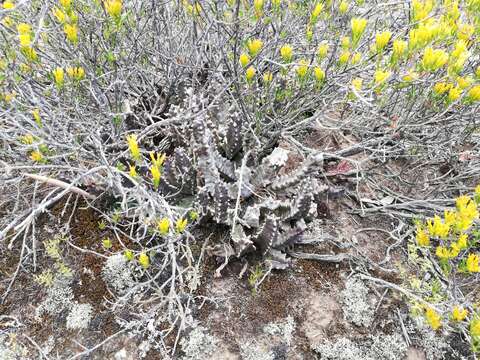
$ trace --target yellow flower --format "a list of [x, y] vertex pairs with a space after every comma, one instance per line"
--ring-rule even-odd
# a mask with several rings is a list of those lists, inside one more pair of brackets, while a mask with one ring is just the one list
[[453, 243], [450, 245], [449, 256], [450, 258], [454, 258], [458, 256], [461, 250], [459, 245], [457, 243]]
[[350, 52], [347, 50], [341, 53], [339, 57], [339, 63], [342, 64], [346, 64], [348, 61], [350, 57]]
[[239, 58], [239, 63], [240, 61], [241, 66], [245, 68], [250, 61], [250, 56], [248, 54], [244, 53], [242, 53]]
[[110, 16], [115, 18], [119, 16], [121, 14], [122, 8], [122, 1], [120, 0], [107, 0], [105, 3], [105, 9]]
[[3, 98], [4, 96], [4, 101], [8, 103], [12, 101], [15, 97], [16, 94], [14, 93], [4, 93]]
[[128, 145], [132, 158], [137, 161], [140, 160], [141, 156], [137, 141], [137, 137], [135, 134], [131, 134], [126, 137]]
[[416, 237], [417, 244], [421, 246], [429, 246], [430, 244], [430, 239], [428, 234], [426, 230], [424, 230], [421, 226], [417, 226]]
[[70, 8], [71, 4], [71, 0], [59, 0], [59, 2], [63, 8], [68, 9]]
[[299, 64], [296, 69], [296, 72], [299, 78], [302, 79], [307, 75], [309, 67], [309, 64], [307, 60], [303, 59], [302, 58], [299, 62]]
[[168, 218], [163, 218], [158, 222], [157, 227], [160, 233], [160, 234], [164, 235], [168, 234], [170, 225], [170, 222]]
[[353, 44], [356, 45], [364, 32], [367, 25], [367, 20], [362, 18], [352, 18], [351, 21], [351, 27]]
[[261, 40], [257, 39], [252, 39], [254, 40], [249, 40], [247, 44], [247, 47], [251, 56], [254, 57], [259, 53], [263, 46], [263, 42]]
[[64, 72], [63, 68], [57, 67], [53, 72], [54, 79], [57, 86], [58, 87], [62, 87], [64, 83]]
[[348, 1], [342, 0], [339, 5], [339, 13], [343, 15], [344, 14], [348, 11], [349, 5]]
[[431, 71], [435, 71], [437, 70], [446, 64], [448, 60], [448, 56], [444, 50], [438, 49], [434, 49], [428, 46], [424, 51], [422, 61], [422, 65], [425, 70]]
[[457, 83], [458, 87], [462, 90], [468, 87], [473, 83], [473, 79], [469, 76], [465, 76], [467, 77], [458, 77], [457, 79]]
[[466, 262], [467, 271], [474, 273], [476, 272], [480, 272], [479, 257], [477, 254], [469, 254]]
[[454, 101], [458, 99], [461, 95], [462, 89], [458, 86], [450, 88], [450, 89], [448, 93], [448, 97], [449, 101], [453, 102]]
[[478, 210], [474, 201], [470, 197], [466, 196], [460, 196], [456, 201], [456, 205], [458, 213], [457, 218], [456, 226], [457, 230], [464, 231], [469, 229], [475, 219], [478, 218], [479, 214]]
[[33, 144], [34, 140], [34, 139], [33, 135], [29, 134], [27, 134], [25, 135], [20, 137], [20, 142], [26, 145], [30, 145]]
[[458, 58], [467, 52], [467, 42], [463, 40], [460, 40], [455, 43], [455, 47], [451, 54], [451, 57], [454, 58]]
[[463, 250], [464, 248], [465, 250], [468, 246], [468, 235], [464, 233], [462, 233], [459, 237], [458, 241], [457, 242], [458, 247]]
[[376, 70], [374, 76], [374, 80], [376, 85], [380, 85], [384, 83], [391, 75], [391, 72], [389, 71]]
[[176, 222], [176, 230], [178, 233], [182, 233], [185, 229], [187, 225], [187, 219], [179, 218]]
[[132, 178], [136, 178], [138, 175], [136, 171], [136, 166], [134, 165], [130, 165], [129, 168], [129, 174]]
[[363, 80], [360, 78], [354, 78], [351, 83], [353, 88], [358, 92], [359, 91], [361, 91], [363, 83]]
[[166, 158], [166, 154], [163, 154], [157, 153], [157, 155], [155, 158], [155, 153], [152, 151], [149, 153], [152, 164], [158, 168], [161, 168]]
[[480, 85], [476, 85], [469, 90], [468, 95], [469, 99], [476, 102], [476, 101], [480, 101]]
[[76, 80], [79, 81], [83, 79], [85, 75], [85, 72], [83, 68], [81, 67], [67, 67], [66, 71], [68, 76], [71, 78]]
[[20, 34], [19, 36], [19, 40], [20, 44], [22, 47], [26, 47], [30, 46], [31, 42], [31, 38], [30, 34], [26, 33], [24, 34]]
[[377, 52], [381, 52], [387, 45], [392, 35], [390, 31], [384, 31], [384, 32], [376, 34], [375, 41], [376, 48]]
[[17, 32], [20, 34], [27, 34], [31, 33], [32, 29], [30, 25], [26, 23], [19, 23], [17, 26]]
[[[319, 46], [317, 53], [319, 60], [321, 60], [327, 56], [329, 48], [329, 45], [326, 43], [324, 43]], [[480, 74], [480, 71], [479, 72]]]
[[270, 72], [268, 71], [264, 73], [263, 77], [263, 81], [266, 83], [268, 83], [272, 81], [273, 80], [273, 76], [272, 72]]
[[3, 2], [3, 8], [6, 10], [11, 10], [15, 8], [15, 6], [13, 2], [9, 0], [7, 0]]
[[134, 255], [132, 251], [128, 249], [124, 251], [124, 255], [125, 257], [128, 261], [132, 261], [134, 259]]
[[413, 0], [412, 2], [413, 14], [413, 18], [415, 22], [420, 22], [428, 17], [429, 14], [433, 8], [434, 4], [434, 0], [423, 0], [425, 1], [417, 0]]
[[466, 24], [460, 24], [457, 29], [457, 35], [459, 39], [467, 41], [470, 40], [475, 31], [475, 27], [474, 25]]
[[52, 9], [52, 13], [59, 23], [63, 24], [66, 23], [68, 18], [64, 11], [57, 7], [55, 7]]
[[290, 45], [286, 44], [282, 46], [280, 50], [280, 54], [284, 62], [288, 63], [292, 60], [293, 54], [293, 49]]
[[317, 2], [317, 3], [314, 7], [311, 14], [311, 22], [315, 23], [317, 21], [318, 17], [321, 13], [323, 9], [323, 3], [319, 2]]
[[407, 42], [402, 40], [397, 40], [393, 41], [393, 54], [392, 54], [394, 61], [398, 61], [397, 60], [402, 58], [406, 53], [408, 46]]
[[319, 67], [315, 67], [314, 70], [314, 75], [317, 81], [319, 82], [323, 82], [325, 78], [325, 71]]
[[350, 48], [350, 38], [345, 36], [346, 37], [342, 37], [341, 41], [341, 45], [342, 49], [346, 50]]
[[102, 244], [104, 248], [109, 249], [112, 247], [112, 243], [110, 239], [108, 238], [106, 238], [102, 240]]
[[264, 4], [264, 0], [254, 0], [254, 5], [255, 13], [257, 17], [261, 17], [263, 13]]
[[460, 307], [459, 306], [455, 306], [452, 311], [452, 316], [453, 320], [460, 322], [461, 321], [465, 320], [465, 319], [468, 315], [468, 310]]
[[443, 82], [439, 82], [434, 85], [433, 90], [437, 95], [442, 95], [446, 93], [452, 86], [453, 85]]
[[[24, 55], [28, 60], [33, 61], [35, 61], [39, 58], [35, 49], [31, 47], [22, 47], [21, 50]], [[27, 71], [30, 69], [28, 68], [24, 69]]]
[[30, 155], [30, 159], [36, 162], [41, 162], [43, 160], [43, 156], [41, 152], [36, 150], [34, 151], [32, 151]]
[[0, 23], [4, 25], [5, 27], [10, 28], [14, 25], [14, 21], [11, 17], [7, 16], [4, 16]]
[[427, 322], [433, 330], [438, 330], [441, 326], [441, 317], [433, 308], [429, 307], [426, 310], [425, 314]]
[[146, 253], [142, 252], [139, 256], [138, 261], [141, 266], [145, 269], [147, 269], [150, 265], [150, 259], [148, 255]]
[[68, 40], [74, 44], [76, 44], [78, 40], [78, 29], [76, 25], [69, 24], [65, 24], [64, 29], [65, 34]]
[[157, 166], [153, 165], [150, 167], [150, 171], [152, 175], [153, 185], [154, 185], [154, 189], [157, 190], [160, 184], [160, 180], [161, 176], [160, 170]]
[[436, 236], [442, 238], [446, 238], [448, 235], [450, 228], [449, 224], [444, 223], [438, 215], [435, 215], [432, 222], [432, 219], [427, 220], [427, 225], [429, 233], [432, 236]]
[[250, 66], [246, 71], [246, 77], [247, 81], [251, 81], [255, 76], [256, 72], [255, 68], [252, 66]]
[[452, 256], [450, 256], [450, 252], [447, 247], [442, 246], [438, 246], [436, 249], [436, 256], [441, 259], [448, 259]]

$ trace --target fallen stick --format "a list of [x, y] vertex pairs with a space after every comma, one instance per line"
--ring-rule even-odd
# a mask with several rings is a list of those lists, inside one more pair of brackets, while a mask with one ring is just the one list
[[42, 175], [26, 173], [24, 175], [29, 178], [49, 184], [55, 186], [62, 188], [80, 195], [92, 200], [96, 197], [83, 190], [77, 187], [63, 181], [56, 179], [50, 178]]

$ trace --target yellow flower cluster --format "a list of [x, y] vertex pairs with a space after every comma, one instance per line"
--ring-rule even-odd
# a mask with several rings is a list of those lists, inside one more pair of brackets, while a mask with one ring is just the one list
[[150, 170], [155, 191], [156, 190], [157, 190], [160, 184], [161, 172], [161, 168], [166, 158], [166, 154], [157, 154], [156, 157], [154, 151], [150, 152], [150, 157], [152, 165], [151, 164]]
[[135, 134], [131, 134], [126, 137], [128, 145], [129, 150], [132, 157], [135, 161], [139, 161], [141, 158], [140, 150], [137, 141], [137, 137]]
[[68, 76], [73, 79], [77, 81], [78, 81], [82, 80], [85, 76], [85, 72], [83, 68], [81, 67], [67, 67], [66, 71]]
[[429, 307], [427, 307], [425, 311], [425, 315], [427, 322], [433, 330], [436, 330], [440, 328], [442, 324], [441, 321], [441, 317], [433, 308]]
[[452, 311], [452, 317], [454, 321], [458, 321], [459, 322], [465, 320], [468, 315], [468, 310], [460, 307], [459, 306], [455, 306]]
[[105, 9], [108, 14], [112, 17], [114, 18], [118, 18], [121, 14], [122, 10], [122, 1], [120, 0], [108, 0], [104, 2], [105, 6]]

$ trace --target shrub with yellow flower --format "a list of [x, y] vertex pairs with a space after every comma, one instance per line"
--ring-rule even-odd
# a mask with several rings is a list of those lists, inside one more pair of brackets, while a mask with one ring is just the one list
[[459, 322], [465, 320], [468, 315], [468, 310], [458, 306], [455, 306], [452, 311], [452, 319], [455, 321]]
[[427, 307], [425, 313], [425, 315], [427, 322], [433, 330], [438, 330], [442, 325], [441, 321], [441, 317], [433, 308], [429, 307]]
[[122, 10], [122, 1], [120, 0], [106, 0], [104, 4], [105, 4], [105, 9], [108, 14], [112, 17], [114, 18], [118, 18], [121, 14]]
[[59, 67], [58, 67], [53, 70], [53, 75], [55, 83], [58, 88], [60, 88], [63, 86], [64, 82], [64, 72], [63, 68]]
[[437, 70], [444, 66], [448, 62], [448, 57], [447, 53], [443, 50], [439, 49], [433, 49], [432, 47], [428, 47], [424, 50], [421, 64], [424, 70], [430, 71], [432, 72]]
[[250, 61], [250, 56], [248, 54], [244, 53], [242, 53], [239, 58], [239, 61], [242, 67], [245, 68], [248, 64]]
[[72, 79], [79, 81], [83, 79], [85, 75], [85, 72], [83, 68], [81, 67], [67, 67], [66, 70], [68, 76]]
[[329, 47], [328, 43], [324, 43], [320, 44], [317, 51], [317, 55], [319, 60], [320, 61], [326, 57], [328, 53]]
[[175, 228], [178, 233], [182, 233], [185, 229], [187, 225], [188, 222], [186, 218], [180, 218], [176, 221]]
[[383, 51], [389, 42], [391, 38], [392, 34], [390, 31], [384, 31], [376, 34], [375, 39], [375, 44], [376, 52], [378, 53], [383, 52]]
[[480, 259], [478, 255], [479, 254], [474, 254], [472, 253], [468, 255], [466, 262], [466, 268], [468, 272], [472, 273], [476, 273], [480, 272], [480, 262], [479, 264]]
[[250, 39], [247, 43], [247, 47], [250, 54], [250, 56], [255, 57], [261, 50], [263, 46], [263, 42], [259, 39]]
[[282, 60], [286, 63], [290, 63], [293, 57], [293, 49], [290, 45], [286, 44], [280, 48], [280, 53]]
[[66, 36], [67, 40], [74, 44], [76, 44], [78, 41], [78, 29], [76, 25], [74, 24], [65, 24], [64, 27], [64, 32]]
[[137, 136], [134, 134], [129, 134], [131, 135], [127, 135], [126, 139], [127, 139], [128, 146], [131, 156], [135, 161], [139, 161], [141, 158], [140, 150], [137, 141]]
[[353, 45], [355, 48], [358, 43], [364, 32], [367, 25], [367, 19], [361, 18], [352, 18], [351, 22], [352, 40]]
[[159, 167], [152, 165], [150, 168], [150, 172], [151, 172], [154, 189], [157, 190], [159, 187], [160, 183], [161, 173]]
[[170, 226], [170, 222], [168, 218], [163, 218], [158, 222], [157, 227], [160, 233], [160, 234], [164, 235], [168, 234]]
[[139, 256], [138, 261], [141, 266], [145, 269], [149, 268], [150, 264], [150, 259], [148, 255], [144, 252], [142, 252]]
[[256, 72], [255, 68], [252, 66], [251, 66], [247, 68], [245, 73], [246, 79], [249, 82], [251, 82], [255, 76]]

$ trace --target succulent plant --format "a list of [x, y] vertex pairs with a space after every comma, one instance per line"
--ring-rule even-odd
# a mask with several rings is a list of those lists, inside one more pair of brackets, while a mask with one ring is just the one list
[[[267, 139], [262, 143], [252, 137], [250, 124], [234, 106], [225, 101], [210, 104], [207, 98], [199, 96], [191, 96], [185, 103], [171, 108], [169, 115], [172, 123], [182, 125], [169, 129], [174, 147], [173, 152], [166, 162], [162, 178], [161, 191], [168, 195], [178, 198], [193, 197], [204, 220], [228, 226], [230, 230], [230, 246], [227, 256], [240, 256], [249, 251], [258, 251], [264, 256], [282, 257], [281, 251], [298, 240], [305, 229], [307, 223], [315, 214], [315, 202], [329, 189], [317, 179], [316, 175], [323, 164], [322, 154], [311, 154], [292, 171], [286, 175], [278, 176], [279, 171], [288, 159], [288, 151], [280, 147], [266, 148]], [[225, 243], [217, 249], [225, 253]]]

